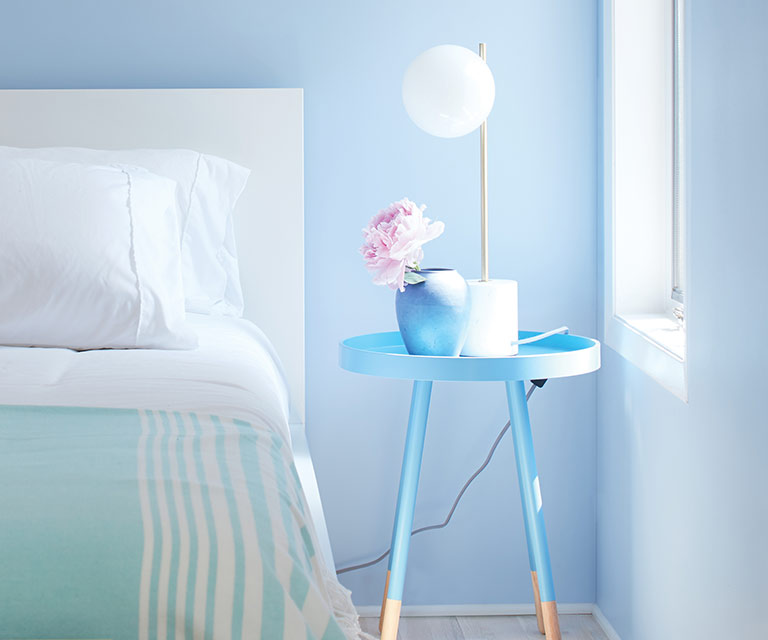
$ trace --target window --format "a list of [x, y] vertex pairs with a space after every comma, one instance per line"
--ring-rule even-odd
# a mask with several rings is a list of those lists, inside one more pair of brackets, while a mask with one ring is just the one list
[[685, 400], [686, 396], [685, 367], [686, 339], [685, 323], [686, 281], [685, 167], [684, 16], [683, 0], [603, 0], [603, 182], [605, 310], [604, 319], [604, 342]]

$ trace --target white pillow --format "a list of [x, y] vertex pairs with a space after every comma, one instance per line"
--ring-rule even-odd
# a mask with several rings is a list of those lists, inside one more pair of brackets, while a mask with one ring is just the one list
[[0, 161], [0, 345], [45, 346], [79, 349], [110, 348], [157, 348], [180, 349], [196, 347], [196, 335], [185, 323], [183, 288], [173, 182], [138, 168], [123, 166], [93, 166], [28, 159]]
[[243, 310], [243, 299], [239, 276], [232, 215], [251, 171], [223, 158], [188, 150], [166, 149], [103, 150], [68, 147], [27, 149], [0, 146], [0, 159], [16, 159], [31, 158], [96, 165], [124, 164], [141, 167], [157, 175], [169, 178], [176, 182], [176, 197], [186, 309], [191, 312], [241, 317]]

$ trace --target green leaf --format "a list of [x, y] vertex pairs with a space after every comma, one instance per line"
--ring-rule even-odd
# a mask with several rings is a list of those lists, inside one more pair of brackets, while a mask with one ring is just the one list
[[405, 272], [404, 281], [409, 284], [417, 284], [426, 281], [425, 277], [413, 271]]

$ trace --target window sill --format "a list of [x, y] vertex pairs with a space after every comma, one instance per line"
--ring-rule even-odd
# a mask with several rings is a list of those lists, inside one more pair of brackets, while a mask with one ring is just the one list
[[680, 361], [684, 361], [686, 336], [685, 331], [680, 324], [666, 316], [654, 314], [637, 314], [621, 316], [617, 318]]
[[687, 385], [685, 361], [685, 331], [673, 320], [665, 316], [653, 314], [635, 314], [623, 316], [615, 316], [609, 318], [605, 328], [605, 343], [626, 359], [639, 368], [681, 399], [687, 402]]

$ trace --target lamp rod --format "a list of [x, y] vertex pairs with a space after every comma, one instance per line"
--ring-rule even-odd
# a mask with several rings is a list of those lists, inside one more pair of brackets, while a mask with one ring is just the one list
[[[481, 281], [489, 281], [488, 252], [488, 192], [487, 169], [487, 119], [481, 124]], [[486, 62], [486, 43], [479, 43], [479, 56]]]

